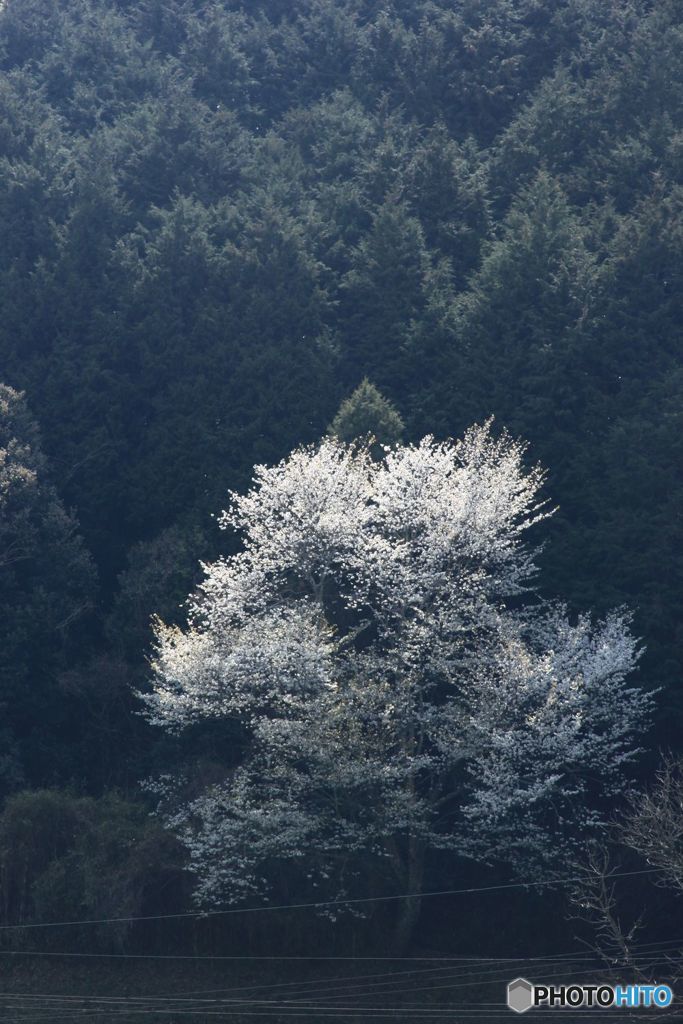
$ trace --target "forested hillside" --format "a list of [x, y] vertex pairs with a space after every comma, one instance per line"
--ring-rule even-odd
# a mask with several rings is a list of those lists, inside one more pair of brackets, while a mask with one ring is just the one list
[[[144, 721], [135, 691], [148, 685], [152, 614], [182, 622], [182, 603], [200, 576], [199, 563], [235, 549], [214, 523], [231, 490], [245, 490], [257, 463], [272, 464], [324, 435], [343, 400], [368, 377], [404, 421], [404, 440], [447, 439], [486, 419], [529, 443], [528, 461], [548, 468], [544, 495], [559, 511], [537, 528], [547, 543], [540, 561], [542, 592], [599, 615], [627, 605], [645, 649], [636, 684], [659, 693], [648, 749], [683, 748], [683, 24], [679, 0], [77, 0], [5, 0], [0, 11], [0, 602], [0, 663], [2, 836], [49, 808], [65, 830], [62, 846], [36, 855], [29, 872], [62, 878], [59, 901], [42, 888], [4, 901], [10, 916], [107, 916], [185, 906], [187, 883], [176, 884], [182, 858], [165, 832], [155, 837], [141, 810], [140, 780], [190, 763], [207, 780], [238, 755], [239, 738], [228, 722], [166, 738]], [[93, 860], [119, 871], [122, 885], [102, 903], [93, 889]], [[98, 824], [104, 800], [116, 824], [111, 849]], [[132, 835], [149, 852], [133, 865], [123, 852]], [[84, 823], [74, 847], [65, 817]]]

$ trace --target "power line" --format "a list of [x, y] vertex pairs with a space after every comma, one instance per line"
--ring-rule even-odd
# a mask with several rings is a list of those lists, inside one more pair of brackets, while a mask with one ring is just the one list
[[[369, 994], [378, 994], [380, 988], [391, 984], [393, 992], [405, 991], [396, 987], [396, 982], [402, 983], [407, 976], [423, 973], [438, 973], [442, 976], [452, 970], [451, 977], [457, 980], [466, 975], [472, 978], [471, 968], [476, 969], [477, 963], [465, 966], [461, 964], [456, 970], [446, 967], [425, 971], [398, 971], [375, 975], [336, 977], [305, 982], [283, 982], [266, 985], [255, 985], [187, 992], [183, 995], [196, 997], [224, 993], [230, 995], [247, 990], [252, 993], [275, 989], [294, 989], [294, 993], [287, 993], [287, 997], [299, 995], [329, 995], [341, 987], [341, 983], [349, 980], [352, 984], [345, 991], [363, 989]], [[566, 973], [571, 970], [578, 972], [580, 964], [601, 959], [597, 955], [581, 956], [564, 954], [551, 958], [531, 958], [523, 963], [530, 964], [534, 959], [538, 965], [537, 970], [541, 970], [542, 962], [545, 975], [552, 973], [548, 969], [555, 964], [559, 965], [555, 971], [562, 970]], [[678, 942], [635, 944], [633, 948], [645, 950], [649, 946], [664, 947], [633, 955], [633, 960], [650, 961], [661, 954], [667, 957], [669, 948], [674, 947], [677, 951], [681, 948]], [[509, 962], [501, 958], [489, 970], [475, 975], [484, 983], [501, 980], [494, 974], [507, 969], [505, 977], [509, 979], [512, 969], [511, 965], [505, 968], [501, 965]], [[604, 965], [598, 970], [608, 972], [609, 968]], [[410, 991], [418, 991], [412, 984]], [[581, 970], [586, 975], [588, 970]], [[441, 980], [437, 976], [434, 981]]]
[[[534, 880], [489, 886], [437, 891], [407, 893], [387, 896], [363, 897], [283, 905], [234, 908], [169, 914], [76, 920], [9, 925], [0, 925], [0, 931], [37, 929], [108, 924], [177, 919], [202, 919], [211, 917], [232, 915], [236, 914], [315, 909], [411, 899], [424, 899], [432, 897], [478, 894], [483, 894], [506, 890], [561, 886], [585, 880], [583, 876], [539, 881]], [[610, 879], [629, 877], [659, 873], [659, 869], [652, 868], [626, 872], [616, 872], [609, 875]]]
[[[261, 962], [384, 962], [485, 964], [506, 963], [512, 964], [574, 959], [579, 960], [599, 959], [597, 954], [579, 953], [575, 951], [538, 956], [490, 957], [477, 955], [429, 956], [351, 955], [289, 954], [177, 954], [117, 953], [47, 950], [26, 950], [0, 949], [0, 955], [14, 956], [68, 957], [103, 959], [136, 959], [208, 961]], [[631, 948], [662, 947], [674, 947], [683, 944], [683, 938], [652, 943], [634, 944]]]
[[[332, 983], [327, 993], [319, 991], [309, 992], [302, 998], [296, 998], [297, 993], [287, 995], [283, 998], [273, 998], [265, 999], [252, 996], [233, 998], [198, 998], [196, 993], [193, 998], [180, 998], [176, 996], [161, 997], [155, 996], [106, 996], [78, 995], [6, 993], [0, 998], [18, 999], [48, 1002], [52, 1001], [63, 1004], [67, 1002], [86, 1002], [120, 1008], [139, 1009], [152, 1008], [143, 1004], [157, 1003], [156, 1009], [162, 1008], [167, 1011], [184, 1010], [180, 1003], [191, 1003], [190, 1009], [200, 1010], [199, 1004], [205, 1004], [204, 1009], [231, 1009], [240, 1011], [244, 1008], [270, 1006], [268, 1007], [290, 1009], [297, 1007], [304, 1009], [312, 1009], [310, 1001], [304, 1003], [304, 999], [326, 1000], [353, 997], [354, 993], [347, 988], [339, 995], [334, 995], [340, 988], [339, 982], [346, 980], [357, 980], [364, 991], [355, 993], [356, 998], [378, 996], [387, 994], [379, 989], [391, 984], [390, 980], [376, 983], [372, 992], [366, 990], [372, 986], [362, 983], [377, 977], [384, 978], [388, 975], [372, 975], [365, 979], [330, 979]], [[509, 970], [502, 977], [498, 976], [503, 967], [471, 976], [468, 981], [459, 981], [465, 970], [460, 967], [454, 981], [445, 985], [433, 985], [421, 990], [412, 986], [408, 989], [392, 987], [392, 995], [404, 991], [414, 992], [469, 987], [473, 985], [491, 985], [510, 978]], [[577, 962], [572, 962], [544, 973], [544, 979], [554, 978], [571, 972], [576, 973], [578, 968]], [[584, 975], [608, 974], [612, 973], [606, 965], [601, 967], [580, 972]], [[394, 978], [417, 973], [433, 973], [428, 970], [414, 972], [410, 971], [396, 972]], [[648, 952], [634, 956], [634, 960], [651, 959], [652, 953]], [[448, 968], [434, 969], [441, 973], [447, 972]], [[326, 982], [311, 982], [310, 984], [326, 985]], [[331, 1009], [345, 1009], [342, 1007], [327, 1007]], [[250, 989], [259, 986], [245, 986]], [[263, 988], [279, 986], [263, 986]]]
[[[277, 1017], [292, 1017], [302, 1019], [318, 1019], [322, 1017], [341, 1019], [348, 1017], [367, 1019], [406, 1018], [430, 1020], [453, 1019], [456, 1012], [460, 1018], [470, 1018], [481, 1021], [484, 1015], [488, 1018], [503, 1018], [509, 1020], [509, 1009], [501, 1004], [500, 1010], [490, 1009], [475, 1010], [462, 1009], [457, 1006], [439, 1009], [421, 1008], [406, 1009], [399, 1007], [342, 1007], [330, 1010], [326, 1007], [311, 1006], [304, 1009], [277, 1008]], [[125, 1009], [126, 1016], [158, 1015], [170, 1013], [185, 1016], [224, 1017], [238, 1013], [240, 1017], [263, 1016], [272, 1017], [274, 1008], [259, 1010], [245, 1009], [203, 1010], [167, 1008]], [[585, 1010], [577, 1009], [572, 1011], [572, 1018], [591, 1019], [595, 1017], [604, 1020], [604, 1010]], [[108, 1010], [84, 1010], [90, 1016], [117, 1016], [120, 1021], [122, 1012], [119, 1008]], [[70, 1019], [44, 1015], [14, 1016], [13, 1020], [43, 1020]], [[557, 1011], [538, 1008], [534, 1012], [535, 1017], [546, 1016], [556, 1020]], [[658, 1016], [658, 1020], [667, 1019], [681, 1019], [680, 1011], [676, 1009], [675, 1014]], [[633, 1020], [644, 1019], [633, 1015], [626, 1010], [623, 1019]]]
[[[28, 995], [21, 993], [0, 993], [0, 1001], [17, 1000], [17, 1012], [28, 1010], [39, 1011], [40, 1002], [52, 1001], [53, 1012], [77, 1001], [96, 1004], [90, 1007], [79, 1006], [79, 1014], [106, 1018], [111, 1015], [168, 1015], [224, 1017], [230, 1015], [263, 1017], [273, 1013], [298, 1019], [359, 1017], [376, 1020], [401, 1017], [410, 1009], [413, 1019], [441, 1019], [444, 1012], [478, 1020], [495, 1018], [497, 1004], [458, 1004], [451, 1009], [443, 1006], [427, 1007], [404, 1006], [387, 1009], [375, 1002], [388, 994], [395, 996], [407, 991], [416, 993], [424, 989], [401, 986], [408, 976], [437, 974], [432, 980], [447, 983], [426, 986], [426, 991], [431, 991], [493, 985], [510, 979], [512, 965], [536, 965], [535, 973], [542, 971], [547, 979], [581, 971], [582, 975], [608, 973], [611, 969], [606, 965], [597, 969], [582, 970], [580, 965], [598, 957], [590, 954], [565, 953], [538, 957], [490, 958], [473, 957], [439, 958], [435, 961], [444, 966], [415, 970], [404, 970], [382, 974], [260, 986], [256, 984], [209, 991], [227, 993], [228, 997], [208, 999], [200, 997], [210, 994], [206, 991], [187, 994], [193, 998], [142, 996]], [[653, 957], [665, 956], [670, 948], [679, 946], [678, 942], [635, 943], [633, 960], [652, 961]], [[54, 1013], [36, 1016], [7, 1016], [12, 1009], [4, 1002], [7, 1020], [58, 1020]], [[295, 989], [265, 999], [259, 996], [265, 989]], [[332, 1004], [341, 999], [359, 1000], [353, 1006]], [[325, 958], [330, 960], [353, 959], [361, 961], [374, 958]], [[433, 958], [420, 958], [417, 962], [435, 962]], [[260, 961], [263, 957], [247, 957], [242, 959]], [[400, 962], [413, 961], [417, 958], [403, 957]], [[375, 1000], [374, 1005], [367, 1005], [367, 999]], [[309, 957], [288, 958], [306, 961]]]
[[[358, 962], [376, 961], [398, 962], [495, 963], [499, 962], [524, 963], [536, 960], [556, 960], [562, 956], [501, 958], [490, 957], [455, 956], [451, 957], [415, 957], [363, 956], [280, 955], [220, 954], [152, 954], [112, 953], [42, 950], [0, 950], [0, 955], [11, 956], [63, 957], [101, 959], [120, 959], [186, 961], [231, 961], [316, 962], [343, 962], [347, 961]], [[590, 959], [589, 955], [571, 953], [566, 956]]]

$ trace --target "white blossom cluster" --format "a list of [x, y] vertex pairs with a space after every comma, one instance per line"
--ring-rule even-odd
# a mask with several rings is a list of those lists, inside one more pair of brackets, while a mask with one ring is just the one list
[[220, 525], [240, 531], [244, 541], [241, 553], [205, 567], [205, 579], [192, 600], [187, 630], [158, 625], [153, 693], [146, 698], [151, 721], [174, 731], [206, 717], [239, 719], [249, 732], [248, 750], [240, 769], [176, 811], [171, 822], [187, 842], [198, 881], [198, 900], [205, 906], [267, 892], [268, 869], [278, 862], [299, 863], [308, 879], [327, 879], [356, 859], [386, 856], [405, 885], [412, 879], [406, 865], [430, 847], [449, 848], [474, 857], [553, 862], [566, 839], [599, 821], [598, 804], [621, 787], [624, 765], [635, 753], [634, 738], [647, 722], [651, 699], [624, 682], [639, 657], [625, 614], [616, 613], [595, 625], [585, 616], [573, 625], [561, 606], [548, 606], [534, 595], [535, 564], [524, 532], [549, 513], [538, 499], [543, 473], [523, 466], [524, 447], [505, 435], [495, 439], [489, 425], [472, 428], [460, 442], [438, 443], [428, 436], [417, 446], [397, 447], [375, 462], [366, 450], [331, 439], [296, 452], [274, 468], [258, 467], [248, 495], [234, 495]]

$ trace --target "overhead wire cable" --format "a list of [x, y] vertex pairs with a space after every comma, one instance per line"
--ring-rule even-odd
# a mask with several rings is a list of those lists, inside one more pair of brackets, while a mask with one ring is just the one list
[[[210, 910], [169, 914], [42, 922], [35, 922], [26, 924], [0, 925], [0, 931], [45, 929], [49, 928], [179, 919], [207, 919], [212, 917], [251, 913], [276, 912], [329, 907], [343, 907], [353, 905], [412, 899], [425, 899], [433, 897], [478, 894], [523, 888], [528, 889], [557, 887], [582, 881], [582, 876], [538, 881], [534, 880], [488, 886], [436, 891], [406, 893], [386, 896], [362, 897], [282, 905], [246, 907], [235, 907], [218, 910]], [[657, 868], [611, 873], [610, 879], [661, 873]]]

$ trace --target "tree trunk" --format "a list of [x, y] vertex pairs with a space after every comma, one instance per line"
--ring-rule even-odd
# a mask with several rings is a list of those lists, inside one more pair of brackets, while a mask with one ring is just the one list
[[405, 880], [405, 893], [416, 894], [410, 897], [399, 901], [399, 908], [393, 935], [392, 950], [396, 955], [402, 955], [407, 949], [410, 943], [414, 929], [420, 914], [424, 864], [424, 848], [422, 843], [412, 837], [408, 842], [407, 860], [403, 876]]

